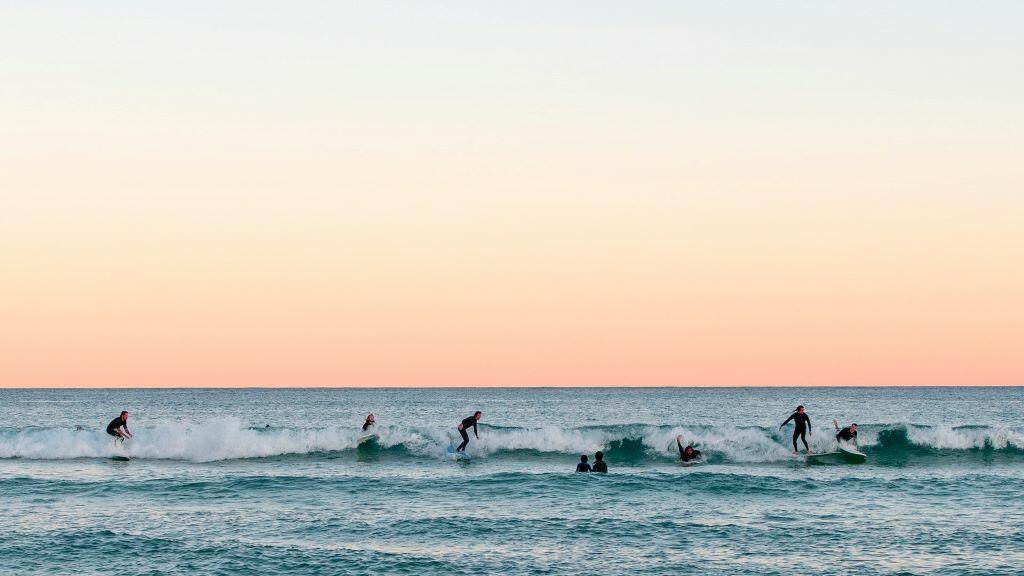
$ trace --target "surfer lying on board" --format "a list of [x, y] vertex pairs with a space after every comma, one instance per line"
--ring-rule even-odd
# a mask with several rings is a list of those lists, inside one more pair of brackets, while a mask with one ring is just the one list
[[808, 445], [805, 434], [813, 435], [811, 424], [810, 420], [806, 413], [803, 405], [799, 405], [793, 413], [780, 425], [780, 431], [791, 419], [795, 424], [792, 440], [795, 455], [798, 452], [797, 443], [798, 436], [802, 441], [808, 454], [812, 453]]
[[372, 413], [367, 416], [366, 420], [362, 426], [362, 431], [366, 432], [369, 427], [375, 425], [375, 417]]
[[120, 439], [123, 443], [124, 439], [133, 437], [127, 427], [128, 411], [122, 411], [119, 416], [112, 420], [108, 425], [106, 429], [106, 433]]
[[857, 432], [858, 426], [855, 422], [848, 427], [842, 428], [838, 427], [838, 421], [834, 419], [833, 423], [837, 431], [836, 440], [840, 442], [852, 442], [856, 447], [857, 443]]
[[702, 453], [693, 447], [692, 443], [688, 445], [684, 448], [681, 443], [681, 435], [676, 435], [677, 447], [679, 451], [680, 458], [684, 463], [700, 457]]
[[482, 412], [476, 411], [473, 416], [463, 419], [457, 427], [464, 441], [456, 448], [457, 453], [464, 451], [469, 442], [469, 438], [466, 428], [473, 427], [475, 437], [479, 440], [477, 425], [477, 421], [482, 418]]

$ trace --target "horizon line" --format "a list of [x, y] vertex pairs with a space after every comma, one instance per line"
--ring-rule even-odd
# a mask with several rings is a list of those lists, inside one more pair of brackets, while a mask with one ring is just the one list
[[790, 388], [1022, 388], [1024, 384], [817, 384], [813, 385], [771, 384], [755, 384], [751, 385], [521, 385], [517, 386], [497, 385], [485, 385], [463, 386], [452, 385], [386, 386], [193, 386], [9, 386], [0, 386], [0, 390], [189, 390], [346, 390], [350, 389], [361, 390], [467, 389], [680, 389], [684, 388], [705, 389]]

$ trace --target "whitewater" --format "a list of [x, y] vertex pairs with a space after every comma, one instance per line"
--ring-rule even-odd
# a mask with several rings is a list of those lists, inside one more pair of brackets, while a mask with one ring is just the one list
[[[103, 431], [61, 427], [0, 430], [0, 458], [56, 459], [103, 458], [122, 453], [136, 458], [177, 460], [197, 462], [296, 455], [329, 457], [371, 447], [398, 455], [430, 459], [447, 458], [446, 448], [459, 442], [454, 427], [432, 427], [374, 426], [369, 442], [358, 426], [309, 428], [256, 428], [232, 417], [195, 423], [154, 423], [135, 429], [137, 437], [122, 447]], [[471, 455], [490, 458], [562, 457], [602, 451], [631, 466], [676, 460], [675, 438], [678, 434], [704, 451], [709, 462], [745, 464], [801, 461], [792, 452], [790, 435], [775, 428], [687, 426], [615, 425], [568, 429], [553, 427], [529, 428], [480, 426], [482, 438], [472, 444]], [[880, 457], [883, 463], [900, 456], [945, 455], [948, 459], [977, 457], [1024, 456], [1024, 429], [1017, 427], [975, 425], [953, 426], [938, 424], [859, 425], [859, 445], [866, 453]], [[828, 430], [809, 439], [815, 453], [835, 450], [836, 442]]]
[[[0, 498], [7, 513], [0, 518], [0, 574], [106, 574], [112, 558], [130, 558], [132, 574], [446, 574], [461, 572], [524, 574], [630, 573], [773, 574], [1018, 574], [1024, 548], [1024, 391], [1020, 388], [546, 389], [0, 390]], [[844, 426], [857, 421], [867, 463], [814, 463], [791, 453], [791, 427], [778, 427], [798, 403], [806, 406], [813, 422], [812, 450], [835, 450], [833, 417]], [[467, 462], [451, 461], [445, 450], [459, 439], [454, 425], [477, 409], [484, 413]], [[136, 437], [121, 447], [104, 433], [105, 424], [124, 408]], [[611, 472], [606, 475], [573, 474], [579, 455], [603, 451]], [[679, 466], [674, 445], [677, 434], [706, 452], [704, 465]], [[365, 439], [359, 425], [369, 412], [378, 416], [373, 438]], [[115, 463], [110, 456], [124, 453], [133, 460]]]

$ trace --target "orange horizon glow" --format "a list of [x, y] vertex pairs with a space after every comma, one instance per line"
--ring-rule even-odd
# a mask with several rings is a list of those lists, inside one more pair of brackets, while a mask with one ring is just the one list
[[4, 146], [0, 165], [0, 387], [925, 386], [1024, 385], [1024, 166], [1019, 159], [1024, 131], [1024, 79], [1012, 71], [1024, 42], [1009, 15], [1024, 10], [1010, 2], [982, 13], [968, 6], [937, 6], [926, 20], [911, 6], [748, 5], [740, 21], [726, 7], [654, 2], [641, 11], [609, 3], [594, 11], [527, 3], [514, 6], [468, 5], [450, 13], [423, 5], [330, 5], [299, 13], [281, 6], [249, 11], [203, 6], [202, 16], [170, 6], [21, 6], [0, 9], [0, 35], [15, 58], [4, 62], [0, 109]]

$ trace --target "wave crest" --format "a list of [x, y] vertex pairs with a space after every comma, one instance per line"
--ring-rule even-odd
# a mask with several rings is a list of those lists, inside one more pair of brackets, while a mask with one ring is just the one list
[[[604, 450], [609, 460], [624, 464], [674, 461], [677, 456], [675, 446], [676, 434], [705, 451], [711, 463], [766, 463], [792, 461], [790, 431], [759, 427], [663, 426], [635, 424], [576, 428], [525, 428], [481, 426], [481, 440], [472, 439], [469, 450], [480, 457], [507, 458], [561, 457]], [[136, 437], [124, 447], [132, 457], [203, 462], [236, 459], [332, 453], [363, 449], [397, 451], [409, 457], [440, 458], [457, 437], [455, 428], [380, 426], [374, 431], [379, 437], [371, 444], [358, 444], [363, 432], [357, 427], [281, 428], [252, 428], [234, 418], [192, 424], [168, 422], [137, 429]], [[981, 452], [1024, 456], [1024, 430], [1012, 427], [924, 425], [917, 424], [860, 426], [860, 445], [879, 464], [896, 463], [914, 457], [963, 455]], [[0, 430], [0, 458], [54, 459], [103, 458], [123, 451], [103, 430], [77, 430], [63, 427], [33, 428]], [[828, 451], [835, 448], [834, 435], [828, 430], [809, 438], [813, 450]]]

